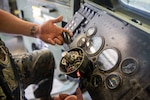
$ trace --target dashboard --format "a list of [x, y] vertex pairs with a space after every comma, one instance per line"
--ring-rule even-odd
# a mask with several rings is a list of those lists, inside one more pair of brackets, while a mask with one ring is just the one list
[[150, 98], [150, 72], [149, 74], [150, 68], [150, 34], [140, 29], [121, 19], [116, 17], [105, 11], [89, 3], [85, 3], [74, 15], [70, 21], [66, 24], [65, 28], [70, 30], [74, 33], [72, 38], [66, 38], [71, 40], [63, 45], [66, 51], [63, 56], [60, 62], [60, 70], [69, 76], [76, 78], [80, 78], [80, 83], [86, 88], [90, 95], [93, 100], [128, 100], [126, 99], [133, 100], [147, 100], [147, 98]]

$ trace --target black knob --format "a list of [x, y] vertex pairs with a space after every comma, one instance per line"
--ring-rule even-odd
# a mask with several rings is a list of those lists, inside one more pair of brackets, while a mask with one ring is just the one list
[[69, 34], [70, 33], [64, 32], [63, 31], [63, 35], [62, 33], [64, 40], [64, 41], [66, 44], [70, 44], [71, 42], [71, 38]]

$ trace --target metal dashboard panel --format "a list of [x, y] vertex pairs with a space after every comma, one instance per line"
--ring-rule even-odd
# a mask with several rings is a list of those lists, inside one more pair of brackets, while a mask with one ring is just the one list
[[[68, 50], [70, 49], [80, 47], [77, 45], [80, 39], [84, 37], [84, 38], [88, 40], [94, 37], [102, 37], [104, 42], [100, 50], [99, 50], [94, 54], [93, 55], [86, 53], [86, 54], [89, 60], [90, 59], [93, 64], [93, 69], [90, 71], [92, 72], [89, 76], [81, 78], [81, 84], [87, 89], [91, 96], [93, 100], [128, 100], [126, 99], [135, 100], [147, 100], [147, 98], [150, 98], [150, 90], [149, 92], [150, 86], [150, 81], [149, 79], [150, 75], [149, 71], [150, 71], [150, 35], [144, 31], [139, 29], [136, 27], [100, 9], [95, 7], [91, 4], [85, 3], [76, 13], [71, 20], [65, 27], [73, 31], [74, 35], [72, 38], [72, 43], [68, 44], [64, 44], [65, 49]], [[103, 60], [100, 65], [98, 61], [101, 54], [106, 54], [107, 56], [107, 52], [103, 53], [104, 51], [109, 49], [115, 50], [113, 49], [115, 49], [118, 55], [116, 64], [109, 70], [102, 70], [101, 67], [104, 66], [106, 60]], [[88, 29], [91, 27], [96, 27], [96, 31], [95, 35], [87, 36]], [[85, 47], [86, 43], [81, 47], [84, 51], [87, 51]], [[100, 77], [102, 81], [103, 82], [99, 83], [100, 79], [98, 77]], [[112, 61], [115, 60], [111, 56]], [[107, 63], [105, 67], [109, 66]]]

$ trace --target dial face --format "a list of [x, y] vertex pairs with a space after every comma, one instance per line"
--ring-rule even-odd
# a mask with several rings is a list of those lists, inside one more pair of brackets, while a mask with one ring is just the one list
[[118, 75], [114, 74], [109, 75], [106, 79], [106, 84], [109, 89], [115, 89], [119, 87], [121, 83], [121, 79]]
[[96, 27], [90, 27], [87, 31], [87, 36], [90, 36], [95, 35], [97, 30]]
[[98, 62], [100, 70], [107, 71], [112, 69], [117, 65], [120, 58], [119, 55], [118, 51], [115, 49], [105, 49], [98, 57]]
[[90, 38], [86, 43], [85, 49], [86, 53], [90, 55], [93, 54], [97, 53], [102, 47], [103, 45], [103, 38], [101, 37], [92, 37], [94, 38]]
[[102, 77], [99, 75], [94, 75], [91, 79], [91, 83], [93, 87], [98, 87], [101, 83], [102, 85]]
[[128, 59], [124, 60], [121, 66], [121, 71], [126, 74], [131, 74], [135, 72], [137, 68], [137, 62], [133, 59]]
[[82, 47], [85, 46], [86, 42], [86, 38], [85, 37], [81, 37], [83, 38], [80, 38], [77, 44], [78, 47]]

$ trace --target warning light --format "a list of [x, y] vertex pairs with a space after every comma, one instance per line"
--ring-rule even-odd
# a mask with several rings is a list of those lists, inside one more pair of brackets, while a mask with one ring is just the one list
[[77, 75], [80, 79], [81, 76], [79, 71], [77, 71]]

